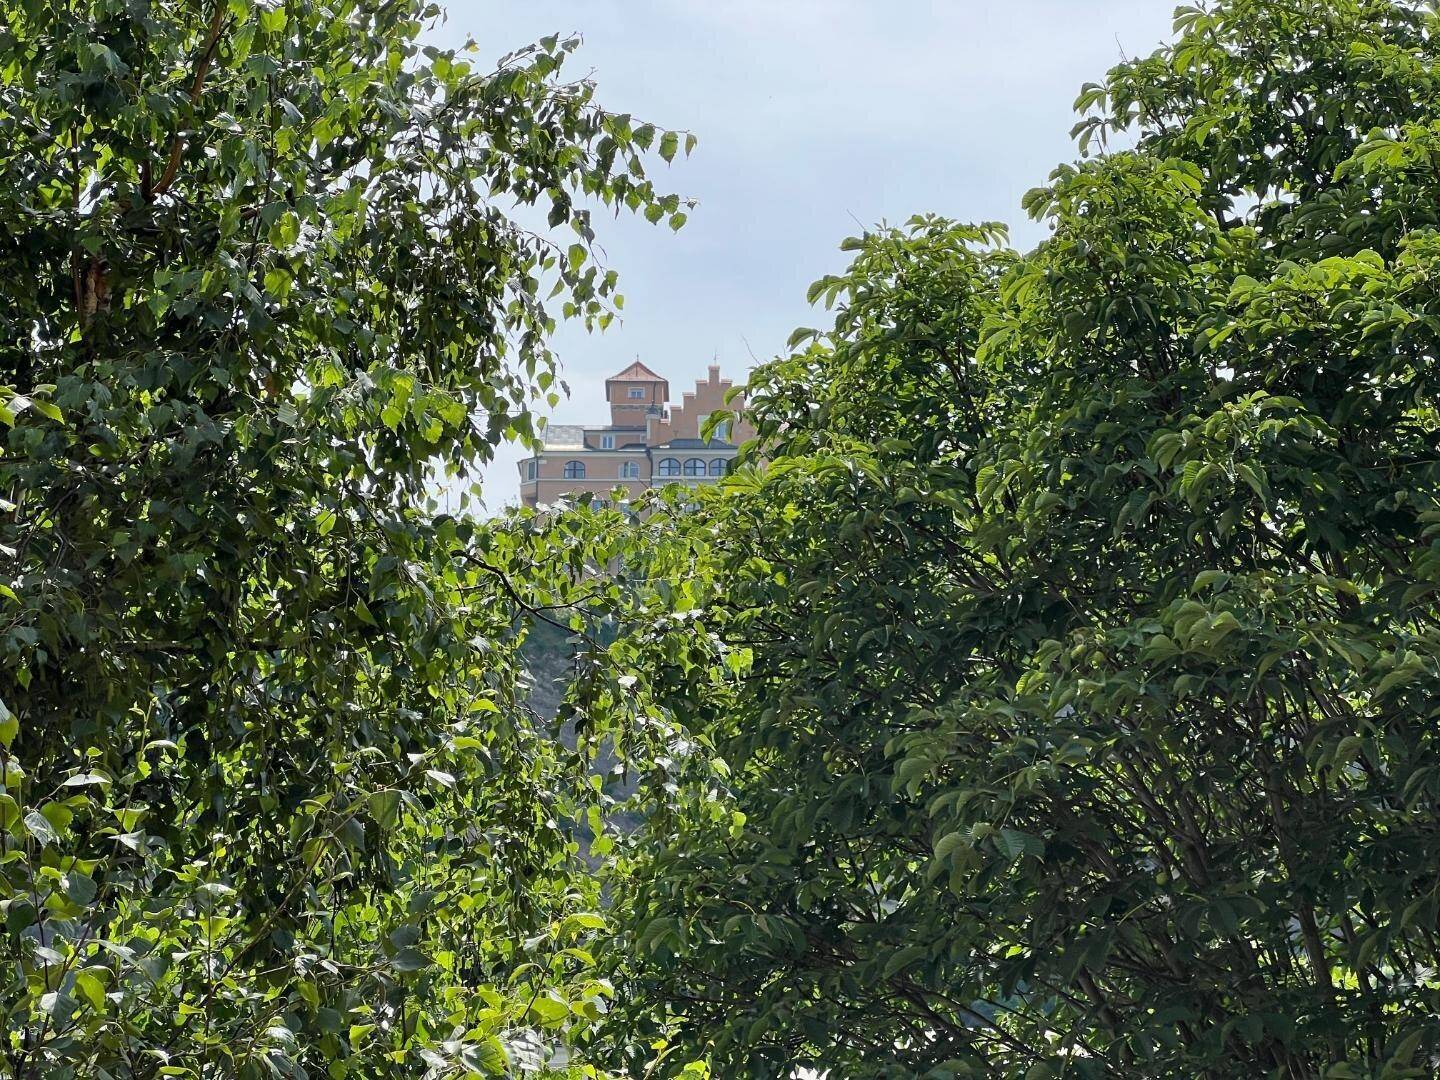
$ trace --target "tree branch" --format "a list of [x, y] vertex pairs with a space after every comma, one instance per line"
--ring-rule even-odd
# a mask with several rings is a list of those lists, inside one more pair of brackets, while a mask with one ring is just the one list
[[[210, 22], [203, 50], [195, 65], [195, 72], [189, 96], [191, 106], [196, 106], [203, 91], [206, 78], [211, 67], [224, 25], [228, 5], [222, 0], [218, 0]], [[168, 161], [160, 178], [153, 188], [145, 191], [146, 202], [152, 201], [167, 192], [177, 176], [186, 141], [178, 130], [172, 141]]]

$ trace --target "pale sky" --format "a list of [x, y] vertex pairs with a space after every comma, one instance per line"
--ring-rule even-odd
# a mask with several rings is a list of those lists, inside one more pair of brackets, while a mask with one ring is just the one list
[[[553, 413], [555, 423], [604, 422], [603, 379], [638, 358], [669, 379], [675, 398], [716, 361], [738, 383], [754, 363], [779, 353], [796, 326], [822, 325], [828, 317], [804, 303], [808, 283], [845, 265], [839, 242], [878, 222], [900, 223], [915, 213], [934, 212], [964, 221], [1007, 221], [1017, 246], [1030, 247], [1043, 233], [1019, 211], [1020, 198], [1061, 162], [1074, 159], [1071, 105], [1082, 83], [1097, 80], [1124, 55], [1146, 55], [1169, 37], [1174, 0], [450, 0], [448, 20], [432, 37], [456, 48], [473, 36], [485, 61], [546, 34], [579, 31], [585, 39], [570, 75], [593, 73], [602, 105], [660, 126], [693, 131], [700, 140], [694, 155], [653, 173], [657, 185], [700, 202], [679, 234], [630, 217], [596, 222], [607, 265], [620, 272], [624, 317], [601, 336], [563, 327], [555, 340], [571, 395]], [[517, 500], [519, 448], [508, 447], [485, 474], [485, 499], [492, 511]]]

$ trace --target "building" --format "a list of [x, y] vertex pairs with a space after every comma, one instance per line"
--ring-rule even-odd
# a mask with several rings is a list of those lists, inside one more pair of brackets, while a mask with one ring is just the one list
[[694, 392], [686, 392], [678, 404], [670, 405], [668, 381], [638, 361], [605, 382], [611, 422], [602, 426], [550, 425], [543, 430], [541, 452], [520, 462], [521, 500], [528, 507], [553, 503], [564, 496], [590, 493], [604, 497], [619, 487], [633, 496], [648, 488], [677, 483], [693, 485], [715, 482], [728, 472], [741, 444], [754, 434], [742, 420], [726, 423], [705, 440], [700, 435], [710, 414], [722, 411], [739, 412], [744, 401], [724, 402], [732, 381], [720, 378], [719, 366], [709, 366], [707, 380], [696, 382]]

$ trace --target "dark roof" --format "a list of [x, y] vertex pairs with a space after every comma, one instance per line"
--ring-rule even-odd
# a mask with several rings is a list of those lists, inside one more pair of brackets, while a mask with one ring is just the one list
[[735, 445], [725, 441], [713, 438], [707, 441], [702, 439], [680, 438], [673, 439], [666, 443], [658, 445], [653, 449], [705, 449], [709, 450], [726, 449], [735, 449]]

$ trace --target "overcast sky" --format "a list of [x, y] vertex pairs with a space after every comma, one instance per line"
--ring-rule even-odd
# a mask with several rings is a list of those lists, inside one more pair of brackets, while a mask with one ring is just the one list
[[[578, 31], [585, 37], [573, 74], [593, 73], [603, 105], [665, 127], [690, 130], [701, 140], [693, 156], [655, 174], [657, 185], [699, 200], [679, 234], [632, 219], [602, 220], [597, 227], [608, 264], [620, 272], [625, 317], [602, 336], [562, 329], [556, 341], [572, 396], [553, 413], [557, 424], [604, 421], [603, 379], [638, 357], [670, 380], [676, 398], [716, 360], [738, 383], [752, 365], [781, 351], [793, 328], [823, 321], [803, 300], [809, 282], [844, 265], [838, 243], [868, 225], [932, 211], [965, 221], [1007, 221], [1017, 246], [1030, 246], [1042, 234], [1019, 210], [1020, 197], [1076, 152], [1068, 136], [1075, 94], [1123, 57], [1147, 54], [1168, 36], [1173, 0], [450, 0], [448, 20], [433, 36], [456, 48], [473, 36], [485, 61], [546, 34]], [[516, 450], [508, 448], [486, 474], [485, 498], [492, 511], [517, 499]]]

